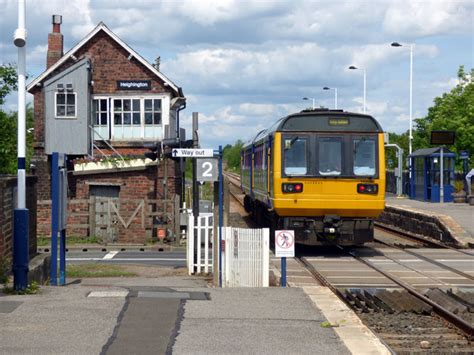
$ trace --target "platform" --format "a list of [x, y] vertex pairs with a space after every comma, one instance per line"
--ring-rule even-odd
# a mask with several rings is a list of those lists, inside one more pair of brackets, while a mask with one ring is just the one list
[[391, 194], [387, 194], [386, 201], [386, 208], [379, 221], [383, 223], [393, 225], [408, 231], [429, 236], [438, 239], [446, 241], [451, 239], [456, 244], [466, 247], [474, 247], [474, 207], [464, 203], [437, 203], [425, 202], [404, 198], [398, 198]]

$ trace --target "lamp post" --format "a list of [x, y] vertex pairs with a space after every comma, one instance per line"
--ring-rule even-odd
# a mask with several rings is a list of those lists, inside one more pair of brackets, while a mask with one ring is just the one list
[[337, 88], [332, 88], [325, 86], [327, 87], [323, 87], [323, 90], [334, 90], [335, 94], [334, 101], [334, 109], [337, 109]]
[[359, 68], [355, 66], [351, 65], [353, 66], [349, 66], [348, 69], [353, 70], [362, 70], [363, 72], [363, 112], [365, 115], [366, 111], [366, 72], [365, 68]]
[[18, 96], [18, 120], [17, 143], [18, 150], [17, 159], [17, 207], [14, 211], [13, 263], [14, 287], [16, 291], [23, 290], [27, 287], [28, 277], [28, 250], [29, 212], [26, 206], [26, 116], [25, 111], [26, 89], [25, 85], [26, 77], [26, 41], [27, 37], [25, 25], [25, 0], [18, 0], [18, 28], [14, 31], [13, 41], [18, 50], [17, 80]]
[[[413, 52], [414, 44], [409, 44], [410, 56], [410, 64], [409, 85], [409, 155], [411, 155], [412, 151], [412, 138], [413, 140], [412, 133], [412, 111], [413, 89]], [[403, 45], [397, 42], [394, 42], [390, 44], [393, 47], [403, 47]], [[411, 173], [411, 168], [410, 170], [410, 175]]]
[[312, 98], [304, 97], [301, 99], [306, 100], [312, 100], [312, 108], [314, 111], [315, 107], [315, 98]]

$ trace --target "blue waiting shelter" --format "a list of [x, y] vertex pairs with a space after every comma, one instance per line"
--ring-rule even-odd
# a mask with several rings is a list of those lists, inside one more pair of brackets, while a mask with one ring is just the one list
[[[410, 199], [431, 202], [440, 202], [440, 147], [420, 149], [408, 156], [411, 161], [410, 197]], [[454, 177], [454, 162], [455, 154], [446, 149], [443, 149], [443, 168], [444, 202], [452, 202], [453, 199], [452, 194], [454, 191], [452, 184]]]

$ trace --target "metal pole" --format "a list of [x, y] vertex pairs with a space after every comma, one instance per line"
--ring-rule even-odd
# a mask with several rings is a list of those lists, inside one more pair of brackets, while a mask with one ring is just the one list
[[28, 280], [28, 245], [29, 213], [26, 207], [26, 156], [25, 152], [26, 148], [26, 112], [25, 114], [26, 89], [25, 85], [26, 79], [26, 57], [25, 0], [18, 0], [18, 28], [15, 32], [14, 39], [14, 43], [18, 49], [18, 66], [17, 70], [18, 102], [18, 120], [17, 143], [18, 148], [17, 161], [17, 207], [14, 211], [14, 230], [13, 253], [13, 262], [14, 288], [16, 291], [26, 289]]
[[409, 87], [410, 92], [409, 105], [409, 153], [411, 156], [412, 152], [412, 138], [413, 140], [412, 133], [412, 109], [413, 89], [413, 44], [411, 44], [410, 47], [410, 78], [409, 82], [410, 88]]
[[440, 203], [444, 203], [444, 164], [443, 159], [444, 161], [443, 152], [444, 154], [442, 145], [440, 149]]
[[[194, 224], [195, 228], [198, 224], [199, 212], [199, 185], [197, 179], [197, 163], [196, 159], [192, 158], [192, 173], [193, 199], [192, 210], [194, 218]], [[198, 113], [193, 111], [192, 116], [192, 130], [193, 148], [199, 148], [198, 133]], [[194, 254], [194, 261], [201, 256], [196, 254], [198, 247], [195, 243]], [[194, 235], [196, 236], [201, 231], [196, 228]]]
[[51, 216], [51, 250], [50, 273], [50, 285], [54, 286], [58, 285], [57, 271], [58, 255], [58, 245], [59, 223], [59, 155], [56, 151], [52, 153], [51, 174], [52, 205]]
[[397, 195], [398, 197], [402, 196], [403, 192], [403, 172], [402, 168], [403, 158], [403, 149], [397, 146], [398, 150], [398, 168], [397, 187]]
[[365, 115], [366, 111], [366, 71], [367, 70], [363, 69], [363, 102], [363, 112]]
[[286, 287], [286, 257], [281, 257], [281, 287]]
[[312, 108], [314, 111], [315, 107], [315, 100], [316, 99], [312, 98]]
[[333, 89], [335, 90], [335, 109], [337, 109], [337, 96], [338, 98], [337, 93], [337, 88]]
[[219, 149], [219, 159], [218, 163], [219, 175], [219, 232], [219, 287], [222, 287], [222, 238], [223, 216], [223, 169], [222, 162], [223, 156], [222, 147], [220, 144]]

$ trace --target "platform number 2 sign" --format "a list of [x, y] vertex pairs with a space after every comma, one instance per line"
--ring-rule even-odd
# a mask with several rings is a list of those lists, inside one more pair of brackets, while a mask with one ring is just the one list
[[212, 182], [214, 181], [218, 181], [218, 163], [217, 159], [213, 158], [208, 158], [204, 159], [199, 157], [197, 160], [197, 181], [208, 181]]

